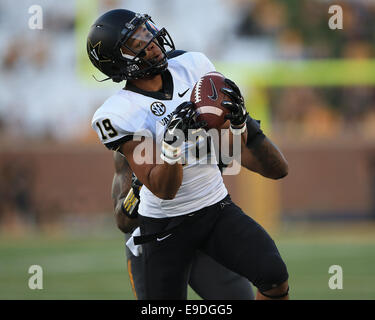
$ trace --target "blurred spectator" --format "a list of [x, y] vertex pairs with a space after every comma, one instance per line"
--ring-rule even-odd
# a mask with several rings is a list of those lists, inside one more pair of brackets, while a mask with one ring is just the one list
[[375, 111], [374, 109], [375, 89], [370, 87], [352, 87], [348, 88], [342, 89], [342, 99], [341, 103], [343, 116], [346, 122], [348, 127], [352, 126], [358, 126], [358, 123], [364, 119], [368, 113]]
[[361, 123], [360, 121], [361, 130], [366, 138], [369, 138], [374, 139], [375, 137], [375, 104], [372, 104], [370, 107], [368, 112], [362, 116]]
[[4, 220], [17, 218], [30, 226], [35, 226], [36, 222], [36, 209], [33, 202], [32, 195], [32, 191], [34, 187], [34, 172], [29, 163], [25, 163], [16, 159], [11, 159], [4, 163], [2, 167], [0, 167], [0, 224], [3, 217]]
[[273, 35], [277, 35], [286, 24], [286, 20], [287, 16], [286, 9], [285, 5], [280, 2], [276, 1], [268, 0], [264, 0], [260, 1], [253, 1], [253, 3], [243, 4], [244, 9], [243, 11], [245, 14], [237, 29], [238, 34], [241, 36]]
[[[344, 21], [344, 26], [343, 30], [330, 30], [328, 26], [328, 21], [330, 17], [328, 10], [332, 3], [327, 1], [311, 0], [254, 0], [251, 5], [243, 6], [246, 13], [240, 22], [237, 29], [237, 33], [242, 36], [271, 36], [276, 38], [276, 42], [281, 46], [277, 52], [284, 56], [283, 50], [288, 48], [287, 44], [289, 39], [294, 46], [297, 38], [303, 49], [300, 53], [300, 57], [323, 58], [328, 58], [344, 57], [346, 48], [352, 44], [356, 46], [358, 41], [364, 42], [373, 48], [375, 44], [373, 30], [375, 26], [375, 2], [362, 0], [356, 1], [340, 1], [340, 5], [343, 9]], [[371, 50], [371, 57], [373, 57]]]
[[289, 88], [276, 90], [276, 92], [271, 92], [271, 101], [273, 117], [273, 124], [276, 130], [282, 129], [285, 134], [296, 137], [301, 136], [317, 138], [324, 138], [336, 136], [340, 132], [341, 126], [340, 115], [328, 105], [324, 95], [313, 88], [305, 88]]
[[[26, 38], [22, 36], [11, 39], [8, 47], [5, 48], [5, 52], [2, 63], [3, 67], [6, 71], [12, 71], [17, 72], [17, 64], [25, 64], [33, 67], [39, 69], [46, 65], [49, 54], [48, 39], [40, 36], [36, 38]], [[35, 45], [36, 42], [39, 45]]]
[[[329, 7], [334, 3], [328, 1], [312, 0], [255, 0], [250, 3], [241, 3], [245, 13], [237, 28], [238, 35], [249, 38], [256, 37], [269, 37], [276, 45], [274, 58], [291, 59], [330, 59], [334, 58], [357, 59], [372, 59], [375, 55], [375, 36], [373, 32], [375, 25], [375, 1], [367, 1], [363, 0], [355, 1], [345, 0], [338, 3], [343, 8], [343, 30], [329, 30], [328, 21], [331, 16], [328, 12]], [[326, 88], [318, 97], [316, 89], [287, 88], [278, 93], [278, 99], [271, 98], [272, 107], [275, 125], [279, 128], [284, 127], [285, 131], [294, 131], [298, 129], [299, 134], [330, 136], [340, 133], [340, 130], [351, 130], [361, 133], [361, 122], [370, 123], [374, 113], [374, 89], [367, 87], [346, 87], [339, 90]], [[332, 100], [332, 93], [337, 97]]]

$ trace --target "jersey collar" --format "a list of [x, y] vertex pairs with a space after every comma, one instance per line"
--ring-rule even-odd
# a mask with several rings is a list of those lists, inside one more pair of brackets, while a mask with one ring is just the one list
[[132, 84], [132, 83], [127, 82], [125, 87], [124, 90], [127, 90], [135, 92], [141, 94], [145, 96], [151, 97], [155, 99], [162, 100], [172, 100], [173, 96], [173, 79], [171, 73], [167, 70], [161, 73], [162, 78], [163, 86], [161, 90], [156, 92], [151, 91], [147, 91], [140, 89]]

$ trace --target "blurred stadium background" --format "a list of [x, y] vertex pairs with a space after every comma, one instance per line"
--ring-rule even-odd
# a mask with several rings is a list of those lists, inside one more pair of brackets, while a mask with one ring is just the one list
[[[113, 8], [121, 7], [150, 14], [158, 26], [165, 26], [173, 37], [177, 48], [204, 52], [215, 62], [217, 69], [238, 82], [246, 98], [249, 112], [261, 121], [266, 131], [286, 155], [290, 168], [289, 176], [279, 181], [269, 181], [243, 171], [237, 176], [226, 176], [225, 181], [234, 199], [250, 215], [263, 224], [277, 242], [289, 268], [292, 299], [375, 299], [375, 41], [374, 37], [375, 1], [274, 0], [185, 0], [101, 1], [75, 0], [55, 1], [1, 0], [0, 5], [0, 187], [0, 299], [134, 299], [126, 271], [123, 235], [115, 226], [110, 195], [113, 172], [112, 154], [100, 145], [90, 126], [92, 114], [110, 94], [120, 89], [120, 85], [111, 83], [97, 84], [90, 75], [100, 76], [88, 63], [85, 50], [85, 40], [88, 28], [99, 14]], [[44, 273], [43, 290], [29, 290], [28, 284], [30, 265], [41, 265]], [[343, 8], [343, 30], [330, 30], [328, 9], [333, 3]], [[330, 265], [340, 265], [343, 270], [343, 290], [331, 290], [328, 286]], [[29, 29], [30, 7], [39, 4], [43, 11], [43, 29]], [[196, 299], [195, 293], [190, 291], [189, 298]]]

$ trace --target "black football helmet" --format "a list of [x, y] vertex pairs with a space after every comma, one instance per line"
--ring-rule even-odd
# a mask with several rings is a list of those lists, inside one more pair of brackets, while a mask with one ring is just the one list
[[[115, 82], [119, 82], [125, 80], [138, 79], [157, 74], [163, 71], [167, 68], [168, 64], [165, 46], [169, 47], [168, 52], [175, 50], [173, 41], [164, 27], [159, 31], [149, 16], [122, 9], [116, 9], [108, 12], [99, 17], [91, 27], [87, 40], [87, 53], [93, 65]], [[144, 59], [146, 52], [145, 50], [152, 42], [160, 48], [164, 57], [156, 59]]]

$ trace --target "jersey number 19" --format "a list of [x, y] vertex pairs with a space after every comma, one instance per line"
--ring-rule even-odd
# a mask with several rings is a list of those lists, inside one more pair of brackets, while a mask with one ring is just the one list
[[99, 121], [96, 122], [96, 126], [99, 128], [102, 138], [103, 141], [109, 138], [104, 134], [102, 127], [103, 126], [106, 132], [110, 138], [112, 138], [118, 135], [117, 131], [114, 128], [111, 123], [109, 119], [105, 119], [102, 121], [102, 125], [100, 125]]

